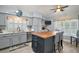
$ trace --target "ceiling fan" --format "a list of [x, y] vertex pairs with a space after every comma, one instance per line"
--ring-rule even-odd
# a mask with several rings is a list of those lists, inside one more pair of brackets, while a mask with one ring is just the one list
[[63, 9], [68, 7], [68, 6], [56, 5], [56, 8], [50, 10], [54, 10], [54, 12], [63, 11], [65, 10]]

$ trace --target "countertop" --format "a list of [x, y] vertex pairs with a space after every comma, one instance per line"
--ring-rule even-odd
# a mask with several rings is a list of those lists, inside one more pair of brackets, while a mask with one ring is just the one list
[[0, 33], [0, 35], [3, 34], [14, 34], [21, 33], [30, 32], [32, 31], [26, 31], [24, 32], [6, 32]]
[[32, 35], [35, 35], [44, 39], [47, 39], [48, 38], [56, 35], [56, 32], [32, 32]]
[[9, 36], [13, 36], [20, 35], [25, 35], [27, 33], [25, 32], [3, 32], [5, 33], [0, 33], [0, 37], [2, 37], [7, 36], [5, 37]]

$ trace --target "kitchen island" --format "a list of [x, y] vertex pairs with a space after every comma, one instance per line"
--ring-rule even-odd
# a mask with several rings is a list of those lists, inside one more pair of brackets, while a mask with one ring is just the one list
[[54, 45], [55, 39], [54, 41], [56, 33], [57, 32], [33, 32], [32, 35], [32, 48], [34, 52], [39, 53], [51, 53], [55, 52], [55, 43]]

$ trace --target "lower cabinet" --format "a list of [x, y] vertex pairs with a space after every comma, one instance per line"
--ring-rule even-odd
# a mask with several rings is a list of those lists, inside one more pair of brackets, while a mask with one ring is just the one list
[[40, 53], [44, 52], [45, 45], [44, 47], [44, 45], [45, 41], [40, 38], [38, 38], [38, 53]]
[[53, 53], [54, 51], [54, 47], [53, 49], [54, 43], [53, 42], [54, 38], [53, 37], [47, 38], [49, 39], [44, 39], [34, 35], [32, 35], [32, 48], [34, 52], [39, 53]]
[[20, 40], [18, 35], [13, 35], [12, 38], [13, 43], [11, 44], [15, 45], [20, 43]]
[[26, 33], [22, 33], [21, 35], [20, 33], [20, 42], [22, 43], [27, 42], [27, 34]]
[[2, 34], [2, 36], [0, 36], [0, 49], [4, 48], [15, 45], [27, 42], [27, 34], [25, 33], [14, 33], [10, 34], [6, 34], [8, 35]]
[[8, 37], [0, 37], [0, 50], [2, 48], [9, 47], [10, 43], [9, 40], [11, 39]]
[[32, 36], [31, 32], [27, 32], [27, 42], [31, 42], [32, 40]]
[[40, 39], [40, 38], [33, 35], [32, 36], [32, 45], [33, 51], [37, 53], [41, 53], [44, 52], [44, 41]]
[[20, 44], [28, 41], [27, 40], [26, 36], [27, 38], [26, 33], [19, 33], [17, 34], [13, 34], [12, 38], [13, 42], [13, 45]]
[[32, 35], [32, 48], [34, 52], [38, 52], [38, 39], [37, 41], [38, 38], [36, 36]]

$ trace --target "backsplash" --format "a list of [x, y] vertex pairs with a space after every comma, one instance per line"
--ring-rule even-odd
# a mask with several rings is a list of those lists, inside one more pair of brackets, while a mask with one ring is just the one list
[[23, 17], [11, 16], [7, 16], [8, 18], [7, 19], [7, 23], [6, 30], [12, 32], [16, 32], [18, 27], [19, 27], [21, 31], [23, 31], [27, 29], [27, 25], [29, 25], [29, 21], [25, 18], [27, 17]]

